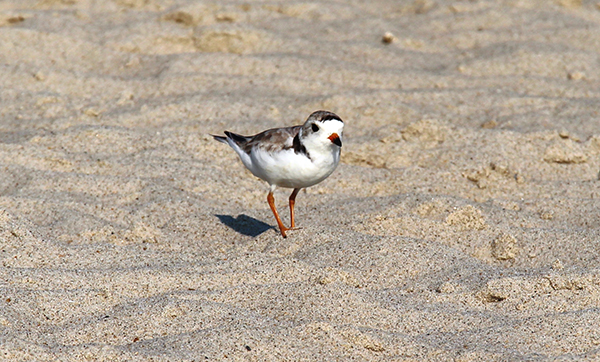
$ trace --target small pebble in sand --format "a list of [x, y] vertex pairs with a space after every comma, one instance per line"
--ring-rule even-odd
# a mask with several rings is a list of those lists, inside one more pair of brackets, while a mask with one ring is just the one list
[[386, 32], [382, 37], [382, 42], [385, 44], [390, 44], [396, 40], [396, 37], [390, 32]]
[[34, 78], [39, 81], [44, 81], [46, 78], [45, 74], [41, 71], [39, 71], [34, 74]]
[[568, 79], [570, 80], [574, 80], [576, 81], [581, 80], [585, 78], [585, 74], [581, 72], [577, 71], [572, 72], [568, 73]]
[[11, 17], [10, 17], [5, 21], [9, 24], [14, 24], [19, 23], [24, 21], [25, 19], [23, 16], [19, 15]]
[[86, 115], [92, 117], [98, 117], [101, 113], [102, 112], [95, 108], [89, 108], [84, 111], [85, 116]]
[[190, 26], [194, 25], [194, 19], [192, 15], [186, 12], [182, 11], [175, 11], [164, 16], [164, 20], [173, 22], [185, 25]]
[[498, 125], [497, 121], [493, 120], [489, 120], [481, 124], [481, 128], [488, 129], [492, 129], [497, 127]]
[[523, 184], [525, 181], [525, 179], [523, 175], [519, 173], [518, 173], [514, 175], [515, 181], [519, 184]]

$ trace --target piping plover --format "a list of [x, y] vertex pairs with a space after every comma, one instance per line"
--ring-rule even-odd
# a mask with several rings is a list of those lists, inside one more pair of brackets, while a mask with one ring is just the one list
[[[229, 145], [236, 151], [245, 167], [259, 178], [269, 183], [270, 187], [267, 200], [277, 222], [282, 236], [286, 238], [286, 231], [295, 228], [294, 211], [295, 199], [300, 189], [312, 186], [326, 179], [335, 169], [339, 162], [342, 143], [343, 121], [334, 113], [320, 110], [312, 113], [303, 125], [281, 128], [270, 129], [253, 136], [243, 136], [230, 132], [225, 132], [226, 137], [212, 135], [216, 140]], [[277, 187], [294, 188], [289, 200], [291, 223], [290, 229], [284, 226], [275, 207], [273, 192]]]

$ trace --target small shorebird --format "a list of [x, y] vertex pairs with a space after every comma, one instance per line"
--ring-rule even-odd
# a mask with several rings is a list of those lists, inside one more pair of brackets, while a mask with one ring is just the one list
[[[335, 169], [339, 162], [342, 143], [343, 121], [334, 113], [322, 110], [313, 112], [303, 125], [281, 128], [269, 129], [253, 136], [244, 136], [229, 132], [225, 132], [226, 137], [212, 135], [216, 140], [229, 145], [236, 151], [245, 167], [259, 178], [269, 183], [270, 189], [267, 198], [268, 203], [275, 217], [282, 236], [286, 238], [286, 231], [295, 228], [294, 211], [295, 199], [300, 189], [312, 186], [326, 179]], [[294, 188], [289, 200], [291, 223], [290, 229], [284, 226], [275, 207], [273, 192], [277, 187]]]

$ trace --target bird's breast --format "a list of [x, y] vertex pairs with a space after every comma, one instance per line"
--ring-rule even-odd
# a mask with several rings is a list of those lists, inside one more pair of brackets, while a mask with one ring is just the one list
[[258, 177], [270, 183], [281, 187], [296, 188], [302, 188], [314, 185], [322, 181], [330, 175], [335, 169], [339, 161], [339, 152], [315, 153], [309, 153], [310, 158], [303, 154], [295, 153], [293, 149], [289, 149], [275, 153], [257, 152], [252, 154], [252, 167], [249, 167], [250, 171]]

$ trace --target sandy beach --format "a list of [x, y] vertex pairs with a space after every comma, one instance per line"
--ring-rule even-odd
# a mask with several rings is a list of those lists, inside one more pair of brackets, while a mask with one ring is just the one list
[[[599, 361], [600, 357], [600, 2], [584, 0], [246, 1], [139, 0], [3, 0], [0, 11], [0, 360], [16, 361]], [[330, 178], [299, 193], [296, 202], [297, 229], [282, 238], [266, 200], [268, 186], [245, 169], [232, 149], [210, 137], [226, 130], [248, 135], [270, 128], [302, 124], [311, 112], [322, 109], [337, 113], [345, 122], [341, 163]], [[287, 189], [278, 189], [274, 195], [284, 223], [288, 224]]]

